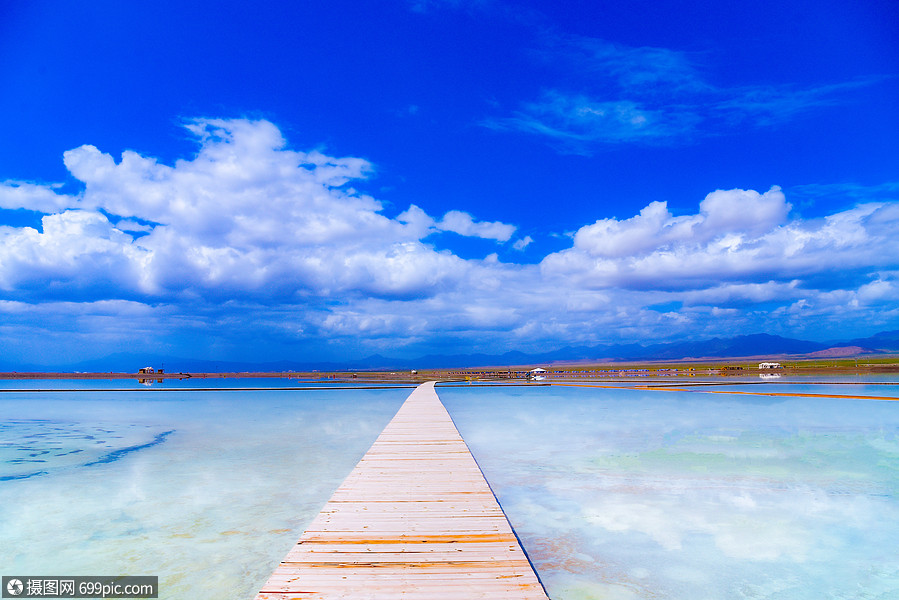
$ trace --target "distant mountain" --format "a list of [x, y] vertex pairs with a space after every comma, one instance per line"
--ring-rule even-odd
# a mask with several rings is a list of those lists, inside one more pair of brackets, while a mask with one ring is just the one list
[[773, 354], [804, 354], [827, 349], [827, 345], [819, 343], [766, 334], [752, 334], [723, 339], [715, 338], [710, 340], [695, 342], [684, 342], [660, 345], [659, 349], [644, 356], [644, 358], [661, 359], [669, 359], [715, 357], [743, 357]]
[[836, 347], [832, 347], [805, 355], [810, 358], [820, 358], [824, 359], [831, 358], [842, 358], [855, 357], [864, 354], [868, 354], [872, 352], [870, 349], [866, 349], [858, 346], [840, 346]]
[[892, 331], [882, 332], [870, 337], [852, 340], [844, 343], [844, 345], [851, 346], [858, 346], [873, 349], [882, 352], [899, 352], [899, 329]]
[[413, 359], [400, 359], [374, 355], [361, 359], [338, 362], [312, 362], [289, 360], [256, 363], [194, 359], [157, 354], [120, 353], [63, 367], [46, 367], [0, 363], [0, 370], [30, 372], [50, 370], [92, 372], [136, 372], [142, 367], [164, 368], [167, 373], [190, 372], [254, 372], [322, 371], [454, 368], [489, 366], [506, 366], [590, 361], [603, 362], [626, 361], [735, 358], [770, 356], [846, 357], [872, 353], [899, 352], [899, 331], [887, 331], [867, 338], [821, 343], [766, 334], [756, 334], [696, 341], [673, 342], [648, 345], [620, 344], [585, 346], [569, 346], [541, 353], [526, 353], [514, 350], [499, 355], [483, 354], [429, 355]]
[[46, 367], [24, 363], [15, 363], [3, 360], [0, 360], [0, 372], [21, 372], [25, 373], [38, 372], [46, 370]]
[[[678, 360], [689, 358], [735, 358], [792, 355], [809, 355], [835, 349], [834, 355], [848, 356], [846, 348], [850, 346], [858, 347], [856, 354], [870, 353], [869, 348], [876, 348], [881, 351], [899, 350], [899, 332], [886, 332], [864, 340], [827, 344], [766, 334], [755, 334], [698, 341], [663, 343], [646, 346], [638, 344], [625, 344], [566, 347], [542, 353], [527, 353], [513, 351], [498, 355], [476, 354], [450, 355], [429, 355], [413, 360], [393, 360], [377, 357], [378, 361], [390, 368], [454, 368], [484, 366], [504, 366], [589, 361]], [[371, 358], [358, 361], [356, 368], [374, 368]], [[867, 340], [876, 340], [880, 342], [879, 346]]]

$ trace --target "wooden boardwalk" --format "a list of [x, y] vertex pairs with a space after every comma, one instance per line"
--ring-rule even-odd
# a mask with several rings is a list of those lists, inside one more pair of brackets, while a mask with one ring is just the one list
[[371, 447], [271, 576], [255, 599], [319, 599], [452, 600], [485, 599], [548, 600], [544, 590], [480, 470], [434, 390], [433, 381], [417, 387]]

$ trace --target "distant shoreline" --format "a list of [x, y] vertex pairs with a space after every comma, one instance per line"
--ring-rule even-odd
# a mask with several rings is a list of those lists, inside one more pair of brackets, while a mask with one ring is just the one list
[[775, 369], [760, 369], [758, 359], [711, 360], [588, 364], [552, 364], [505, 367], [495, 366], [443, 369], [360, 371], [250, 371], [228, 372], [165, 372], [161, 373], [26, 371], [0, 372], [0, 380], [134, 380], [142, 382], [162, 382], [166, 380], [222, 379], [251, 378], [343, 383], [418, 383], [430, 380], [445, 382], [494, 381], [526, 381], [528, 371], [535, 367], [546, 368], [545, 380], [644, 380], [648, 377], [683, 380], [691, 378], [748, 377], [764, 376], [773, 378], [802, 376], [896, 374], [899, 378], [899, 357], [892, 356], [862, 361], [851, 359], [784, 360]]

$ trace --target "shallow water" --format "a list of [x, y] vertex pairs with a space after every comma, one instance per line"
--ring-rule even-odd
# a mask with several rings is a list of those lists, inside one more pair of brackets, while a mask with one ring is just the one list
[[488, 399], [472, 389], [440, 390], [440, 395], [479, 462], [553, 599], [620, 598], [724, 599], [743, 598], [899, 598], [899, 403], [886, 401], [739, 396], [673, 391], [662, 392], [555, 387], [495, 390]]
[[400, 406], [409, 390], [344, 391], [136, 392], [0, 393], [0, 573], [7, 575], [159, 575], [161, 598], [251, 598]]
[[[899, 598], [899, 402], [533, 386], [512, 388], [438, 388], [438, 392], [487, 476], [554, 600], [661, 598], [683, 599], [782, 598]], [[101, 392], [93, 381], [86, 392], [0, 392], [0, 568], [1, 574], [105, 574], [160, 575], [161, 598], [251, 598], [402, 403], [410, 390], [186, 392]], [[874, 386], [884, 395], [899, 395], [897, 387]]]

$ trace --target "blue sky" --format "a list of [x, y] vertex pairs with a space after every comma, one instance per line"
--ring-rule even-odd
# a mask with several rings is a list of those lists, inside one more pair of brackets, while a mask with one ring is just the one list
[[350, 359], [378, 352], [389, 356], [544, 349], [579, 344], [668, 341], [764, 332], [824, 341], [899, 329], [899, 101], [899, 9], [894, 2], [606, 3], [421, 0], [386, 2], [50, 2], [9, 0], [0, 5], [0, 332], [4, 362], [52, 365], [129, 350], [223, 360]]

